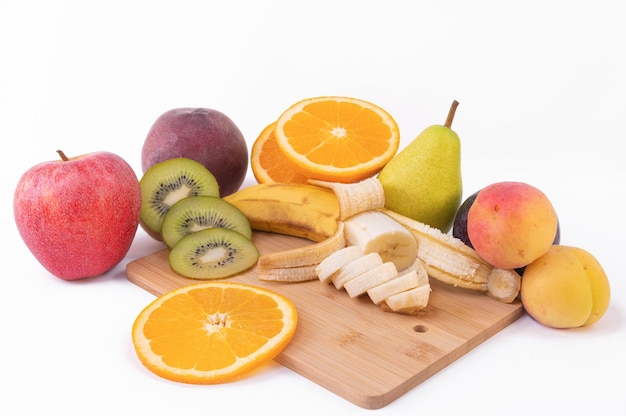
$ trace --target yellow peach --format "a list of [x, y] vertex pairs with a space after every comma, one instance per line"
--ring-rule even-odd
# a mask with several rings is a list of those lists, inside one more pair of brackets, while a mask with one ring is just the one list
[[527, 266], [522, 277], [520, 296], [525, 310], [535, 320], [547, 326], [555, 328], [571, 328], [591, 325], [599, 320], [605, 313], [608, 308], [610, 300], [610, 287], [607, 275], [597, 259], [586, 250], [571, 246], [553, 245], [546, 253]]
[[514, 269], [526, 266], [545, 253], [555, 240], [558, 224], [557, 214], [550, 201], [544, 193], [535, 187], [522, 182], [498, 182], [487, 186], [479, 191], [467, 214], [467, 233], [473, 247], [480, 256], [494, 266], [504, 269]]

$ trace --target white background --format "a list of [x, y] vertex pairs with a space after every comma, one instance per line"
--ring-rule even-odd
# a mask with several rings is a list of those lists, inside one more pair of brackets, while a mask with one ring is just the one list
[[319, 95], [347, 95], [369, 100], [390, 111], [400, 126], [403, 147], [429, 124], [442, 124], [452, 99], [460, 102], [453, 127], [462, 138], [465, 196], [490, 182], [521, 179], [547, 192], [558, 212], [562, 229], [562, 243], [587, 249], [601, 261], [612, 284], [612, 301], [606, 316], [591, 328], [565, 331], [545, 328], [526, 316], [375, 414], [451, 414], [470, 411], [485, 414], [625, 414], [624, 379], [626, 368], [624, 245], [624, 138], [626, 110], [624, 47], [626, 28], [622, 3], [616, 1], [384, 1], [111, 1], [107, 2], [0, 0], [0, 134], [3, 150], [2, 177], [7, 189], [1, 206], [3, 271], [0, 281], [0, 414], [21, 415], [43, 410], [68, 414], [237, 414], [250, 406], [264, 414], [296, 414], [302, 410], [334, 414], [371, 414], [274, 362], [237, 383], [213, 386], [191, 386], [172, 383], [152, 375], [136, 359], [130, 337], [131, 323], [154, 297], [126, 280], [125, 264], [162, 248], [140, 230], [126, 259], [106, 276], [68, 283], [49, 275], [21, 242], [13, 220], [11, 198], [20, 175], [34, 164], [56, 158], [56, 148], [72, 156], [96, 150], [113, 151], [126, 159], [140, 176], [140, 151], [149, 126], [162, 112], [175, 107], [194, 106], [219, 109], [235, 121], [250, 144], [265, 126], [296, 100]]

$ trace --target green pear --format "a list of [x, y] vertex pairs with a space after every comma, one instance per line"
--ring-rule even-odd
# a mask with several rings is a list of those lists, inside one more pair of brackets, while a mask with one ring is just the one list
[[426, 128], [411, 142], [383, 167], [377, 176], [383, 186], [385, 195], [385, 207], [398, 213], [431, 226], [447, 233], [451, 228], [462, 199], [461, 150], [460, 140], [456, 132], [450, 128], [459, 102], [453, 101], [445, 125], [433, 125]]

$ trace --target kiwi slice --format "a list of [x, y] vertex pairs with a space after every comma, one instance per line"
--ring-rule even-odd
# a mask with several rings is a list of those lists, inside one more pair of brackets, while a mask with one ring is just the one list
[[200, 195], [219, 196], [219, 185], [214, 175], [202, 164], [189, 158], [180, 157], [166, 160], [156, 164], [146, 171], [140, 180], [140, 184], [142, 195], [142, 201], [140, 213], [140, 222], [145, 231], [154, 238], [158, 240], [162, 240], [161, 231], [164, 218], [170, 207], [183, 198]]
[[161, 232], [163, 240], [170, 249], [184, 236], [203, 229], [218, 227], [231, 229], [240, 233], [247, 238], [251, 238], [252, 232], [250, 224], [246, 216], [235, 206], [219, 197], [211, 196], [197, 196], [184, 198], [171, 206], [164, 218]]
[[253, 266], [259, 258], [259, 253], [252, 240], [238, 232], [227, 228], [216, 227], [202, 230], [184, 236], [170, 251], [168, 260], [173, 271], [185, 277], [204, 280], [228, 277], [241, 272]]

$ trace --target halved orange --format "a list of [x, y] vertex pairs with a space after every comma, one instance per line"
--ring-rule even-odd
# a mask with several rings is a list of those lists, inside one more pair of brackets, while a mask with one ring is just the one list
[[274, 133], [275, 126], [275, 122], [265, 127], [252, 145], [250, 154], [251, 168], [254, 176], [258, 183], [307, 183], [307, 177], [299, 173], [298, 167], [289, 159], [285, 155], [279, 147], [276, 141]]
[[173, 381], [195, 384], [213, 384], [231, 381], [272, 360], [285, 348], [294, 336], [297, 323], [297, 311], [292, 302], [284, 296], [269, 290], [251, 285], [221, 281], [217, 282], [204, 282], [174, 289], [158, 297], [140, 312], [133, 325], [132, 338], [136, 353], [144, 366], [157, 375]]
[[289, 107], [277, 120], [274, 133], [278, 145], [286, 156], [298, 167], [301, 174], [309, 178], [346, 183], [359, 181], [372, 176], [380, 170], [397, 152], [400, 140], [399, 127], [391, 115], [380, 107], [364, 100], [348, 97], [325, 96], [305, 99]]

